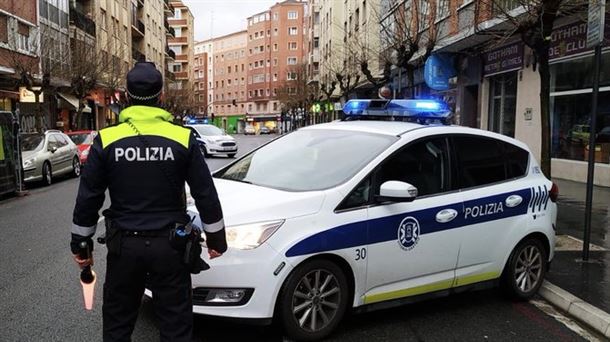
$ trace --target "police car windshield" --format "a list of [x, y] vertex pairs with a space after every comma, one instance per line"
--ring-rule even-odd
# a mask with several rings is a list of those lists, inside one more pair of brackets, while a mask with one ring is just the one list
[[205, 136], [219, 136], [225, 134], [222, 130], [215, 126], [211, 125], [194, 125], [196, 126], [192, 126], [197, 130], [200, 135]]
[[226, 168], [218, 172], [215, 176], [223, 179], [239, 181], [272, 188], [290, 191], [309, 191], [326, 189], [339, 185], [352, 177], [375, 157], [398, 139], [397, 137], [360, 132], [337, 130], [322, 130], [308, 129], [289, 134], [266, 145]]

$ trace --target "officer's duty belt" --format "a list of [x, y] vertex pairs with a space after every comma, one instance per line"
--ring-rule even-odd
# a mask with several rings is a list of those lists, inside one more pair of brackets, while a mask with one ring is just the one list
[[164, 229], [152, 230], [135, 231], [131, 230], [124, 230], [121, 232], [124, 237], [168, 237], [169, 235], [169, 229], [167, 228], [162, 228]]

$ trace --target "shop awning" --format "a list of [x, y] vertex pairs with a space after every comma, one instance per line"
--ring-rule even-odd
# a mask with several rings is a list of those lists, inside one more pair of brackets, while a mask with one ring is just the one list
[[72, 95], [59, 92], [58, 95], [64, 100], [68, 103], [75, 109], [77, 109], [79, 104], [79, 100], [74, 96]]
[[[78, 109], [79, 105], [79, 100], [74, 96], [70, 94], [62, 93], [58, 93], [59, 96], [68, 103], [75, 109]], [[84, 113], [90, 113], [93, 111], [92, 110], [86, 103], [82, 111]]]

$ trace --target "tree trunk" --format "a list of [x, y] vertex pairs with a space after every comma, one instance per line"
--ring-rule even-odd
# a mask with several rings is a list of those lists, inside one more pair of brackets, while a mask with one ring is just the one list
[[414, 68], [410, 66], [406, 68], [406, 69], [408, 81], [408, 97], [411, 99], [415, 98], [415, 94], [414, 75]]
[[35, 130], [38, 132], [44, 132], [43, 121], [42, 107], [40, 101], [40, 96], [41, 92], [39, 91], [33, 91], [35, 98], [36, 107], [35, 120]]
[[550, 73], [549, 66], [548, 49], [544, 48], [542, 53], [538, 52], [538, 68], [541, 82], [540, 91], [540, 97], [541, 133], [541, 151], [540, 162], [542, 171], [547, 178], [551, 179], [551, 146], [550, 107]]

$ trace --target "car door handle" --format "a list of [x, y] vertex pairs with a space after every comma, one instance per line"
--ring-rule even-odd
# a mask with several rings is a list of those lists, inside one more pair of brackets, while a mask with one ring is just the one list
[[505, 202], [507, 207], [511, 208], [514, 207], [515, 207], [522, 203], [523, 199], [521, 196], [517, 195], [512, 195], [508, 197]]
[[452, 209], [443, 209], [436, 214], [436, 221], [440, 223], [446, 223], [451, 221], [455, 218], [457, 217], [458, 213], [456, 210]]

